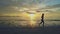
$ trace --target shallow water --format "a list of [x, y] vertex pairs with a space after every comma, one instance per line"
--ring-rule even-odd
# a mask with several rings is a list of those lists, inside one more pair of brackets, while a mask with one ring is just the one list
[[[42, 21], [38, 20], [34, 20], [35, 23], [36, 21], [36, 26], [34, 26], [37, 28], [28, 28], [29, 26], [29, 24], [31, 20], [25, 19], [20, 19], [20, 17], [0, 17], [0, 33], [4, 34], [26, 34], [24, 33], [29, 34], [58, 34], [60, 31], [60, 21], [55, 21], [45, 20], [45, 25], [44, 23], [45, 27], [44, 30], [41, 23], [40, 26], [40, 27], [36, 27], [38, 25], [39, 26], [38, 24]], [[25, 27], [20, 27], [23, 26]], [[4, 32], [5, 33], [3, 33], [3, 32]]]
[[[26, 18], [20, 18], [20, 17], [0, 17], [0, 24], [5, 24], [5, 25], [14, 25], [14, 26], [29, 26], [30, 25], [30, 23], [33, 24], [34, 26], [39, 26], [39, 24], [41, 21], [37, 19], [37, 20], [33, 20], [31, 21], [30, 19], [26, 19]], [[44, 24], [45, 26], [57, 26], [57, 25], [60, 25], [60, 21], [57, 20], [57, 21], [52, 20], [52, 19], [50, 20], [49, 19], [47, 20], [45, 19], [45, 21], [44, 21], [45, 23]], [[40, 24], [40, 26], [42, 26], [42, 24]], [[35, 24], [35, 25], [34, 24]]]

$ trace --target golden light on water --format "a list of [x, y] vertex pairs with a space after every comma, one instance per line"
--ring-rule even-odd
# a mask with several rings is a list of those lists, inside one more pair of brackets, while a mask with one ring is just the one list
[[30, 21], [29, 26], [34, 27], [35, 27], [37, 23], [36, 22], [39, 15], [40, 17], [40, 14], [36, 13], [34, 14], [29, 14]]
[[[36, 27], [37, 25], [37, 20], [40, 18], [41, 14], [42, 13], [38, 13], [34, 11], [32, 11], [28, 12], [20, 13], [21, 19], [23, 20], [27, 20], [25, 21], [21, 21], [21, 26], [26, 27], [24, 26], [28, 27], [26, 26], [31, 27]], [[26, 24], [26, 25], [25, 26], [25, 24]]]
[[[29, 23], [26, 25], [29, 25], [31, 27], [36, 27], [37, 22], [36, 22], [39, 18], [41, 15], [42, 14], [35, 12], [37, 13], [27, 13], [23, 14], [26, 16], [23, 17], [29, 17], [26, 19], [29, 19]], [[37, 18], [38, 18], [38, 19], [37, 20]]]
[[35, 14], [30, 14], [30, 26], [34, 27], [36, 22], [35, 23], [34, 18]]

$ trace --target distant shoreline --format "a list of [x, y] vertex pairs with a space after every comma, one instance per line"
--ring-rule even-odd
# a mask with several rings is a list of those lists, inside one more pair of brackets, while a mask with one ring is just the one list
[[[11, 21], [9, 20], [13, 21], [11, 20], [20, 21], [29, 21], [31, 20], [27, 20], [15, 19], [9, 19], [7, 20], [3, 19], [5, 20], [0, 20], [1, 21]], [[60, 21], [60, 19], [45, 19], [45, 21]], [[13, 17], [17, 17], [17, 18], [22, 16], [0, 16], [1, 17], [7, 17], [5, 18], [10, 17], [8, 18]], [[41, 21], [39, 20], [32, 20], [35, 21]]]

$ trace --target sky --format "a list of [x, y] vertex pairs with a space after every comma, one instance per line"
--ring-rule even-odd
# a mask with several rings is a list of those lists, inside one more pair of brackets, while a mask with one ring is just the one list
[[22, 11], [26, 11], [24, 10], [29, 11], [27, 10], [31, 11], [29, 10], [35, 10], [33, 11], [37, 10], [44, 11], [48, 10], [48, 12], [60, 12], [60, 0], [0, 0], [0, 14], [6, 14], [4, 13], [8, 14], [13, 13], [18, 13]]

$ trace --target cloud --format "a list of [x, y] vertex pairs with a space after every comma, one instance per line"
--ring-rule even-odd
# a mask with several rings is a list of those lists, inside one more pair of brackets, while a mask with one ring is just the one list
[[[3, 13], [8, 12], [16, 12], [28, 10], [38, 10], [39, 8], [40, 11], [44, 10], [43, 11], [49, 10], [50, 11], [55, 9], [51, 9], [58, 6], [59, 8], [60, 6], [60, 5], [49, 6], [45, 3], [48, 3], [52, 1], [55, 1], [53, 0], [0, 0], [0, 12], [5, 12]], [[41, 9], [42, 10], [40, 10], [40, 9]]]
[[18, 7], [23, 6], [30, 6], [37, 5], [42, 3], [42, 0], [0, 0], [0, 5], [3, 6], [8, 6], [12, 5], [15, 6], [20, 6]]

